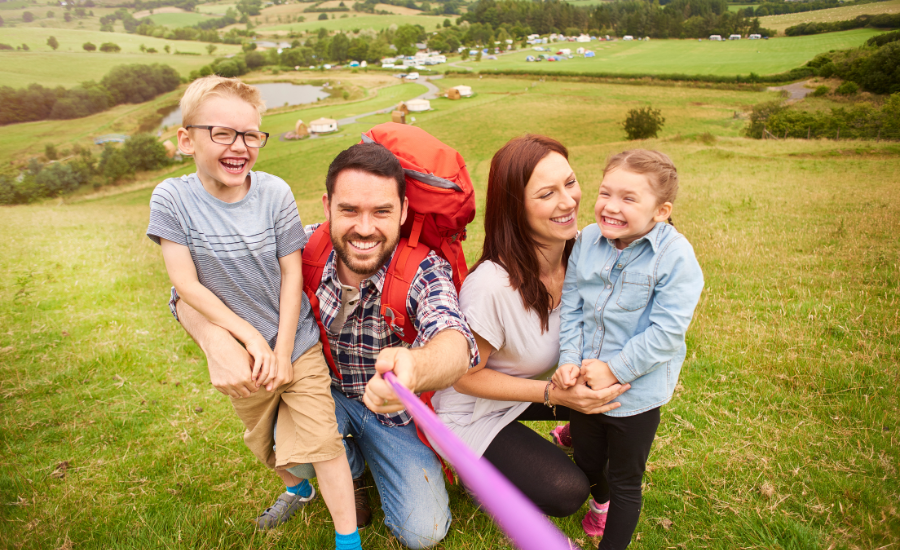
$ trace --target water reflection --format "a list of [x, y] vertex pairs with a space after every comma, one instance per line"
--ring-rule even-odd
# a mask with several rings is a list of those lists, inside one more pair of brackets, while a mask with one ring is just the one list
[[[329, 98], [329, 93], [324, 91], [322, 86], [300, 85], [289, 83], [267, 83], [253, 85], [261, 91], [262, 97], [269, 109], [289, 105], [297, 105], [313, 103], [320, 99]], [[160, 129], [169, 126], [180, 125], [182, 119], [180, 107], [176, 106], [159, 111], [164, 117], [160, 125]]]

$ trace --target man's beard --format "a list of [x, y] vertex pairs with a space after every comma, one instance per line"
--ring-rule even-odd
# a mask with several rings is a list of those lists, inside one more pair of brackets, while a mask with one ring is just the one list
[[[399, 230], [393, 241], [388, 241], [386, 237], [376, 238], [363, 238], [356, 233], [352, 233], [341, 238], [333, 232], [333, 227], [329, 227], [330, 235], [335, 252], [344, 266], [357, 275], [370, 276], [374, 275], [390, 258], [400, 240]], [[349, 245], [349, 241], [382, 242], [382, 254], [370, 260], [360, 261], [355, 259]]]

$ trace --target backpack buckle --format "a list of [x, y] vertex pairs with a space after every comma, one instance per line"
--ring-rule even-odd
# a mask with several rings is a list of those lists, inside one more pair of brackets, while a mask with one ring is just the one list
[[397, 324], [399, 323], [403, 323], [404, 319], [401, 315], [395, 314], [393, 309], [389, 307], [385, 308], [384, 316], [387, 321], [391, 331], [398, 335], [398, 336], [402, 338], [406, 335], [402, 327]]

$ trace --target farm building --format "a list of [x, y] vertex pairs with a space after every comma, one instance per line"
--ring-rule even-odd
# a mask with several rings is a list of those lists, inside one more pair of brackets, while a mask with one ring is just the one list
[[410, 110], [408, 106], [405, 102], [400, 102], [397, 106], [395, 110], [401, 112], [405, 115], [409, 114]]
[[431, 110], [430, 101], [423, 99], [413, 99], [406, 102], [406, 104], [410, 112], [422, 112], [426, 111]]
[[320, 118], [311, 122], [309, 126], [310, 131], [314, 133], [325, 133], [334, 132], [338, 130], [337, 120], [326, 118]]

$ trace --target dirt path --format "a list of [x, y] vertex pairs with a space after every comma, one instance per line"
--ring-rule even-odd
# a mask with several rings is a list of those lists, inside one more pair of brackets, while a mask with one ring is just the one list
[[790, 100], [798, 100], [804, 98], [813, 91], [813, 90], [805, 86], [808, 81], [804, 81], [800, 82], [794, 83], [788, 85], [775, 87], [768, 87], [767, 91], [786, 91], [790, 94], [788, 98]]

